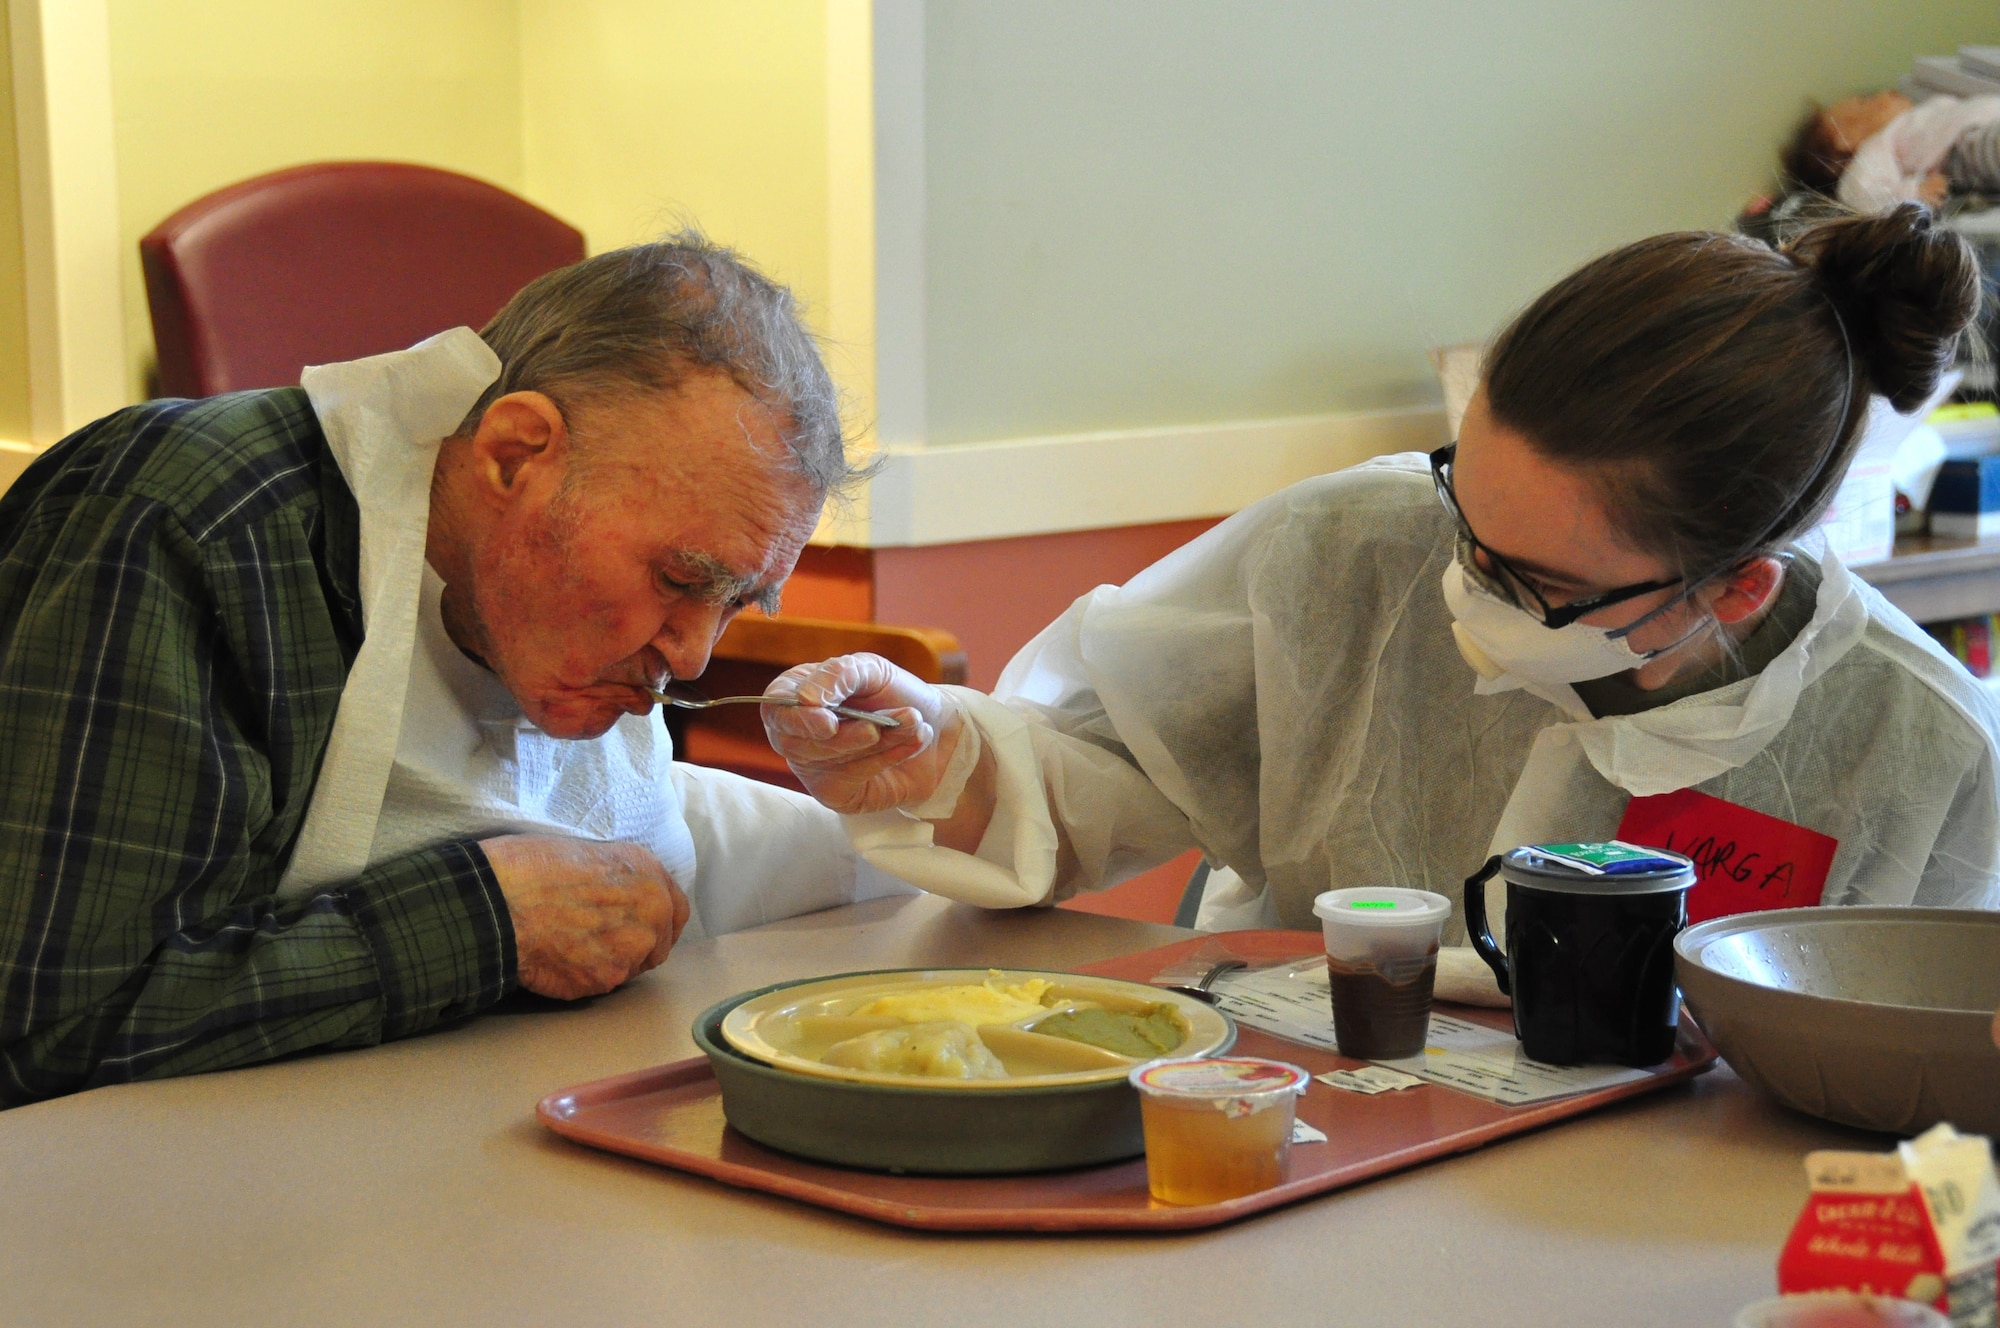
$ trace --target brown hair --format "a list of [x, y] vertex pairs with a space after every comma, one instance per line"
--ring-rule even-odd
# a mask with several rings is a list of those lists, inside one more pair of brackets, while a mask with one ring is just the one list
[[1505, 330], [1489, 352], [1484, 385], [1494, 421], [1524, 436], [1541, 455], [1597, 472], [1626, 535], [1687, 577], [1706, 578], [1790, 541], [1811, 527], [1829, 503], [1860, 439], [1871, 393], [1882, 393], [1900, 412], [1916, 408], [1934, 390], [1979, 302], [1979, 270], [1968, 244], [1908, 203], [1885, 215], [1842, 218], [1813, 226], [1779, 248], [1739, 236], [1687, 231], [1645, 239], [1590, 262], [1542, 295]]
[[1779, 159], [1782, 176], [1788, 188], [1804, 189], [1831, 197], [1835, 194], [1840, 179], [1852, 155], [1843, 151], [1835, 141], [1824, 108], [1815, 103], [1810, 105], [1781, 149]]

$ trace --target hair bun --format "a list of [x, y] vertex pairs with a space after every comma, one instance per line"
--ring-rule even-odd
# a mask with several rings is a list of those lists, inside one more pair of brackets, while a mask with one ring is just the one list
[[1899, 412], [1909, 412], [1923, 403], [1953, 360], [1959, 337], [1977, 314], [1982, 276], [1971, 246], [1959, 235], [1935, 224], [1927, 207], [1907, 202], [1887, 214], [1846, 217], [1815, 225], [1785, 245], [1785, 252], [1818, 275], [1842, 322], [1851, 347], [1873, 390], [1887, 397]]

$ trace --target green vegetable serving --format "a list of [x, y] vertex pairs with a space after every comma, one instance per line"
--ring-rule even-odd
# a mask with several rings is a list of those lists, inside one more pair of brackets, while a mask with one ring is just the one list
[[1149, 1006], [1139, 1012], [1120, 1011], [1097, 1007], [1080, 1008], [1056, 1014], [1032, 1024], [1033, 1032], [1072, 1040], [1138, 1059], [1149, 1059], [1172, 1052], [1185, 1040], [1186, 1030], [1181, 1017], [1172, 1006], [1164, 1003]]

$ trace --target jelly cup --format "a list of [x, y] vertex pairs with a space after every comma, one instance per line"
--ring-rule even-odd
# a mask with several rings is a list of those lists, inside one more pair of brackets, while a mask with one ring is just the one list
[[1160, 1059], [1134, 1068], [1128, 1078], [1140, 1094], [1150, 1192], [1157, 1202], [1183, 1206], [1210, 1204], [1249, 1195], [1278, 1185], [1284, 1177], [1298, 1097], [1311, 1079], [1306, 1071], [1290, 1063], [1243, 1057]]
[[1772, 1297], [1744, 1307], [1735, 1317], [1736, 1328], [1950, 1328], [1948, 1319], [1932, 1307], [1913, 1301], [1849, 1291], [1826, 1291]]
[[1420, 1055], [1425, 1045], [1442, 926], [1452, 911], [1447, 897], [1426, 891], [1390, 887], [1331, 890], [1316, 897], [1312, 911], [1321, 919], [1328, 964], [1336, 1037], [1341, 1054], [1358, 1060], [1397, 1059]]

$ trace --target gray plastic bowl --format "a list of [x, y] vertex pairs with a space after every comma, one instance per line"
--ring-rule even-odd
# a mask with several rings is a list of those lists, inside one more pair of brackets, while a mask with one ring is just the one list
[[[972, 1091], [855, 1083], [777, 1068], [739, 1053], [722, 1038], [721, 1024], [731, 1009], [766, 992], [798, 983], [783, 983], [730, 997], [705, 1011], [693, 1024], [693, 1039], [710, 1060], [720, 1088], [725, 1120], [742, 1134], [766, 1146], [812, 1160], [865, 1169], [916, 1174], [1009, 1174], [1090, 1166], [1140, 1156], [1144, 1143], [1137, 1093], [1125, 1078], [1076, 1086]], [[1215, 1051], [1225, 1053], [1235, 1038], [1232, 1022], [1229, 1040]]]
[[1886, 1132], [1913, 1134], [1943, 1120], [1964, 1131], [2000, 1136], [2000, 1055], [1991, 1030], [2000, 1002], [2000, 914], [1979, 911], [1891, 907], [1828, 907], [1779, 910], [1716, 919], [1687, 929], [1675, 940], [1677, 978], [1692, 1016], [1740, 1076], [1790, 1107], [1831, 1121]]

